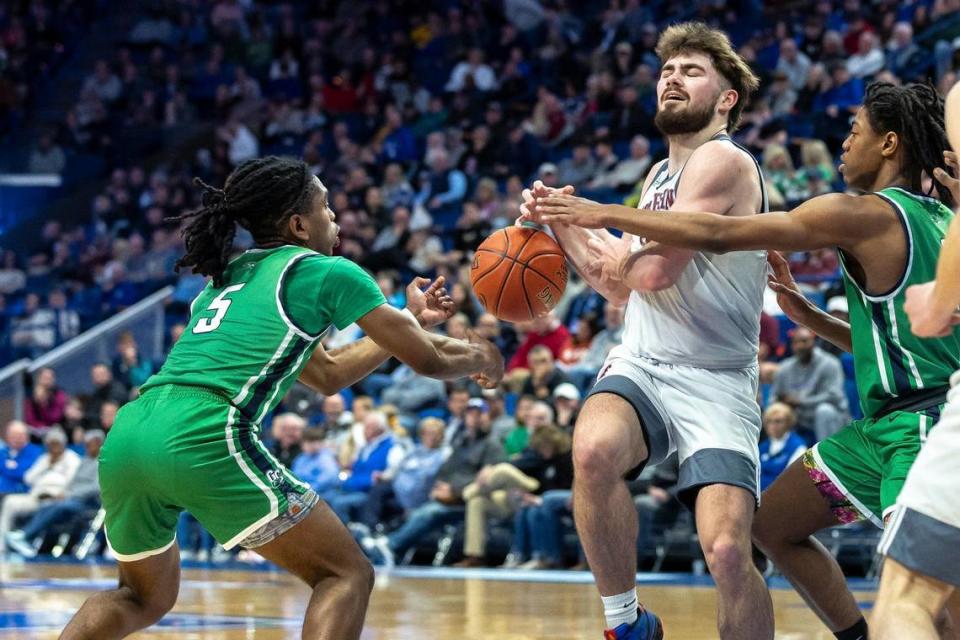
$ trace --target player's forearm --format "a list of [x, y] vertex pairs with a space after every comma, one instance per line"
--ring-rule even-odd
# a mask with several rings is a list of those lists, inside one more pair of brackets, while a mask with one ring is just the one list
[[829, 314], [811, 304], [808, 312], [801, 318], [795, 320], [835, 346], [849, 353], [853, 353], [851, 331], [848, 323]]
[[315, 390], [326, 395], [331, 395], [347, 387], [364, 378], [375, 370], [391, 356], [388, 352], [380, 347], [368, 337], [358, 341], [328, 352], [318, 349], [313, 355], [301, 373], [299, 380]]
[[960, 224], [955, 217], [950, 225], [943, 244], [939, 258], [935, 283], [931, 301], [943, 315], [951, 314], [960, 304]]
[[[620, 305], [624, 304], [629, 296], [629, 289], [621, 282], [601, 278], [602, 268], [588, 250], [588, 243], [592, 240], [598, 240], [609, 243], [615, 238], [605, 230], [592, 230], [570, 225], [556, 224], [551, 226], [555, 236], [562, 249], [577, 271], [590, 287], [597, 291], [605, 298]], [[619, 270], [615, 265], [608, 272], [613, 272]]]
[[442, 380], [451, 380], [480, 373], [487, 363], [486, 351], [481, 345], [436, 334], [430, 334], [430, 341], [436, 352], [430, 363], [417, 370], [419, 374]]
[[635, 209], [621, 205], [603, 205], [600, 209], [599, 220], [604, 226], [619, 229], [624, 232], [679, 248], [704, 250], [715, 252], [756, 248], [763, 248], [759, 238], [752, 238], [741, 233], [732, 233], [738, 225], [738, 218], [703, 212], [660, 212], [642, 209]]

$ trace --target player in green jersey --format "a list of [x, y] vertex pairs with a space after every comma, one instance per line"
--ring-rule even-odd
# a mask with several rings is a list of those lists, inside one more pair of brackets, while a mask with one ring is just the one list
[[[834, 558], [812, 537], [818, 530], [866, 518], [880, 527], [893, 506], [906, 476], [945, 399], [950, 374], [960, 366], [960, 330], [934, 340], [921, 340], [911, 334], [903, 306], [905, 287], [933, 279], [941, 243], [952, 216], [950, 190], [936, 183], [939, 200], [921, 192], [921, 176], [944, 166], [945, 139], [942, 98], [928, 85], [895, 86], [884, 82], [871, 84], [843, 145], [841, 172], [847, 184], [864, 195], [829, 194], [812, 199], [789, 212], [740, 217], [715, 214], [643, 211], [616, 205], [601, 205], [572, 195], [572, 189], [548, 190], [537, 185], [524, 204], [527, 217], [550, 224], [571, 224], [591, 228], [612, 227], [665, 245], [716, 252], [758, 249], [797, 251], [838, 247], [850, 311], [850, 324], [823, 313], [801, 295], [782, 256], [771, 254], [774, 273], [771, 282], [783, 309], [793, 320], [855, 355], [857, 383], [865, 416], [816, 446], [793, 465], [766, 491], [754, 524], [754, 539], [839, 639], [866, 637], [866, 624]], [[634, 255], [615, 260], [600, 243], [592, 247], [606, 277], [628, 279]], [[716, 183], [700, 187], [720, 194], [738, 174], [755, 168], [731, 153], [728, 172], [716, 175]]]
[[[226, 547], [247, 546], [305, 581], [313, 590], [303, 626], [303, 638], [359, 638], [373, 579], [372, 569], [348, 531], [324, 503], [270, 454], [259, 440], [260, 423], [297, 379], [328, 395], [365, 377], [392, 354], [422, 375], [446, 379], [472, 375], [484, 386], [494, 385], [503, 374], [503, 359], [494, 344], [472, 336], [465, 342], [426, 332], [420, 326], [439, 323], [452, 314], [452, 303], [439, 280], [421, 292], [428, 279], [417, 279], [408, 289], [408, 313], [389, 307], [373, 278], [349, 260], [331, 255], [339, 233], [325, 187], [301, 160], [267, 157], [241, 163], [228, 178], [223, 190], [204, 185], [203, 208], [184, 215], [186, 254], [177, 264], [212, 278], [192, 305], [190, 321], [161, 370], [142, 386], [140, 398], [121, 409], [100, 457], [100, 477], [107, 538], [119, 562], [119, 588], [91, 596], [63, 631], [63, 639], [117, 639], [156, 622], [175, 604], [179, 586], [179, 553], [174, 535], [180, 510], [188, 510]], [[344, 327], [356, 322], [368, 337], [347, 347], [327, 352], [319, 343], [328, 326]], [[251, 231], [256, 247], [230, 260], [237, 224]]]

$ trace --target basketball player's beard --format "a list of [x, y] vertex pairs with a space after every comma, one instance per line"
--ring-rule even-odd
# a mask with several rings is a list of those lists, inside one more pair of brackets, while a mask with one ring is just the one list
[[714, 103], [708, 103], [699, 109], [689, 106], [683, 109], [675, 110], [660, 109], [656, 112], [654, 123], [658, 130], [665, 136], [695, 133], [705, 128], [710, 122], [714, 115]]

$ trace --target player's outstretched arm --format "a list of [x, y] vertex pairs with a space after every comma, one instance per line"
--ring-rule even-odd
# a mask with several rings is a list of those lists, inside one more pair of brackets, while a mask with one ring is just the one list
[[426, 332], [408, 315], [383, 303], [358, 320], [359, 326], [376, 344], [409, 366], [418, 374], [440, 379], [454, 379], [466, 376], [480, 376], [480, 382], [486, 386], [494, 385], [502, 378], [504, 367], [503, 357], [495, 345], [472, 334], [468, 342]]
[[[366, 377], [390, 357], [390, 353], [368, 337], [337, 349], [326, 351], [322, 346], [318, 347], [299, 377], [299, 381], [325, 395], [331, 395]], [[426, 278], [415, 278], [406, 289], [407, 307], [422, 328], [430, 328], [447, 320], [455, 311], [455, 304], [445, 288], [445, 280], [443, 275], [432, 282]]]
[[[800, 251], [840, 246], [856, 254], [859, 243], [880, 236], [890, 226], [899, 225], [899, 221], [888, 204], [878, 197], [828, 194], [807, 201], [789, 212], [777, 212], [748, 216], [729, 216], [715, 213], [686, 211], [671, 209], [669, 213], [634, 209], [619, 205], [603, 205], [581, 198], [564, 195], [550, 195], [537, 202], [545, 223], [574, 225], [592, 228], [611, 227], [674, 247], [722, 253], [730, 251], [765, 249], [788, 251]], [[704, 197], [711, 191], [724, 188], [722, 174], [714, 172], [715, 181], [709, 185]]]

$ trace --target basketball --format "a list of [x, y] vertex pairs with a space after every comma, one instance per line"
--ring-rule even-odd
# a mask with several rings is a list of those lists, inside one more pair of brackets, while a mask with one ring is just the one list
[[525, 322], [545, 315], [556, 306], [565, 288], [568, 276], [565, 256], [559, 245], [547, 233], [531, 227], [509, 227], [497, 231], [482, 242], [476, 251], [471, 268], [471, 281], [475, 294], [486, 310], [502, 320], [512, 322]]

